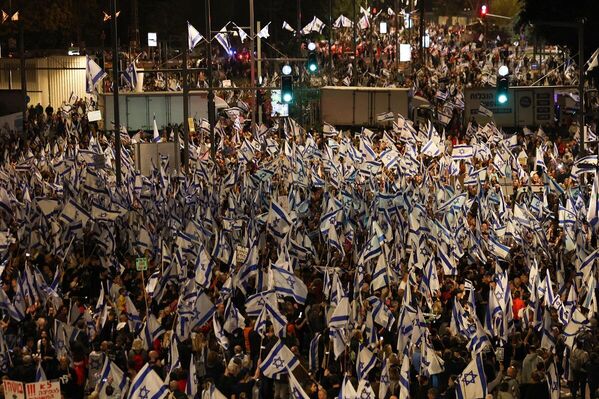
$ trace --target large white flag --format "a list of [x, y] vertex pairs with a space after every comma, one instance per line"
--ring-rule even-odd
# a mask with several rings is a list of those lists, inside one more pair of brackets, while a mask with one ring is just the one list
[[596, 230], [599, 226], [599, 217], [598, 213], [599, 197], [599, 173], [595, 173], [594, 184], [591, 193], [587, 214], [587, 220], [592, 227]]
[[484, 372], [482, 359], [480, 355], [476, 355], [462, 373], [458, 377], [458, 384], [456, 392], [458, 399], [478, 399], [485, 398], [487, 389], [486, 377]]
[[203, 37], [195, 27], [193, 27], [188, 21], [188, 47], [190, 51], [203, 39]]
[[146, 363], [134, 378], [131, 384], [131, 388], [128, 395], [128, 399], [145, 399], [149, 398], [156, 399], [162, 399], [168, 397], [169, 391], [160, 376], [151, 368], [149, 363]]

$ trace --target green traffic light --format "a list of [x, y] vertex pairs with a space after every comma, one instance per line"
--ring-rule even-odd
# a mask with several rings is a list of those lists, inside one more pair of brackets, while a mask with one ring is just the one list
[[502, 93], [498, 95], [498, 103], [501, 104], [505, 104], [508, 100], [507, 95]]

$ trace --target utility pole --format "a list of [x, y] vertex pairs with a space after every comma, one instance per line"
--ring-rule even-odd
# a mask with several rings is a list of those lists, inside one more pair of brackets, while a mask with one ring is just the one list
[[[262, 54], [261, 39], [259, 36], [257, 39], [257, 57], [258, 55], [257, 66], [258, 82], [255, 83], [257, 87], [262, 85], [262, 70], [261, 66], [262, 60]], [[262, 108], [261, 104], [258, 104], [257, 99], [258, 97], [256, 93], [256, 102], [255, 106], [257, 117], [253, 119], [257, 120], [258, 125], [262, 125]], [[261, 22], [257, 20], [257, 29], [259, 33], [261, 30]]]
[[215, 162], [216, 156], [216, 150], [214, 130], [215, 126], [215, 110], [214, 93], [212, 89], [212, 85], [213, 81], [212, 76], [212, 44], [211, 21], [211, 17], [210, 13], [211, 7], [210, 0], [205, 0], [205, 16], [207, 35], [206, 33], [207, 49], [207, 61], [208, 95], [208, 117], [210, 128], [210, 135], [209, 133], [210, 142], [211, 159]]
[[579, 66], [579, 92], [580, 100], [579, 123], [580, 151], [582, 153], [584, 152], [585, 142], [584, 143], [585, 114], [584, 72], [585, 61], [584, 56], [584, 29], [585, 19], [583, 18], [579, 21], [578, 28], [578, 36], [579, 58], [578, 62]]
[[[333, 26], [332, 17], [332, 0], [329, 0], [329, 27], [328, 25], [329, 31], [328, 43], [329, 57], [329, 83], [332, 84], [333, 75], [333, 71], [334, 67], [333, 66], [332, 43]], [[323, 56], [323, 60], [324, 62], [324, 58]]]
[[26, 117], [27, 109], [27, 90], [26, 67], [25, 56], [24, 33], [24, 16], [22, 12], [22, 8], [16, 12], [19, 12], [18, 22], [19, 38], [20, 67], [21, 83], [22, 98], [22, 102], [23, 134], [25, 134]]
[[[188, 40], [184, 40], [183, 57], [183, 115], [184, 152], [183, 157], [183, 164], [185, 172], [189, 173], [189, 136], [190, 132], [188, 120], [189, 118], [189, 98], [188, 75], [188, 58], [189, 46], [188, 47], [189, 38], [189, 31], [186, 23], [185, 30], [185, 36]], [[180, 151], [178, 144], [178, 132], [175, 137], [175, 141], [177, 146], [176, 151]]]
[[425, 0], [419, 0], [419, 5], [418, 3], [419, 8], [420, 20], [419, 30], [420, 42], [420, 61], [424, 67], [425, 61], [424, 57], [425, 53], [424, 48], [425, 26]]
[[[250, 26], [251, 47], [250, 52], [250, 77], [251, 81], [250, 86], [254, 87], [256, 86], [255, 73], [255, 56], [254, 52], [255, 48], [255, 38], [254, 15], [254, 0], [249, 0]], [[255, 132], [256, 114], [255, 110], [257, 109], [256, 99], [257, 97], [255, 89], [252, 92], [252, 100], [251, 125], [250, 127], [252, 132]]]
[[133, 31], [130, 39], [131, 41], [130, 45], [133, 49], [137, 50], [137, 49], [141, 48], [140, 40], [139, 25], [139, 19], [138, 0], [131, 0], [132, 15], [132, 19]]
[[121, 168], [121, 147], [120, 126], [119, 103], [119, 59], [118, 50], [117, 27], [117, 18], [116, 14], [117, 4], [117, 0], [110, 0], [112, 21], [111, 20], [113, 53], [112, 57], [113, 87], [114, 122], [115, 148], [116, 152], [115, 157], [116, 180], [117, 186], [121, 186], [122, 181]]
[[356, 52], [357, 46], [357, 25], [356, 16], [357, 18], [356, 9], [356, 0], [353, 0], [353, 47], [352, 45], [353, 51], [353, 62], [352, 81], [352, 85], [355, 86], [357, 85], [357, 56]]

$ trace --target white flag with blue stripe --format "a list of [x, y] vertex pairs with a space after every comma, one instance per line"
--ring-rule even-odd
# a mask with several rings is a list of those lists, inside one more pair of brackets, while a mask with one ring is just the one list
[[279, 341], [276, 345], [274, 345], [267, 355], [262, 361], [259, 366], [261, 371], [266, 377], [273, 378], [273, 376], [287, 373], [288, 371], [292, 371], [300, 364], [297, 358], [283, 342]]
[[200, 43], [203, 38], [203, 37], [196, 28], [192, 26], [189, 22], [187, 22], [188, 26], [188, 49], [191, 51], [196, 45]]
[[101, 372], [97, 388], [100, 397], [108, 397], [105, 390], [110, 386], [113, 390], [113, 397], [124, 398], [126, 393], [129, 382], [129, 378], [125, 374], [119, 367], [106, 356]]
[[133, 379], [129, 393], [127, 397], [129, 399], [160, 399], [167, 398], [169, 394], [169, 390], [160, 377], [151, 367], [149, 363], [146, 363]]
[[458, 377], [458, 383], [456, 388], [457, 399], [481, 399], [486, 397], [487, 387], [486, 377], [484, 371], [482, 359], [480, 355], [476, 355], [462, 373]]
[[273, 264], [271, 267], [271, 272], [273, 279], [273, 286], [276, 292], [284, 296], [291, 296], [297, 303], [304, 304], [307, 298], [308, 290], [305, 284], [301, 279], [290, 272]]
[[95, 90], [96, 86], [103, 78], [107, 76], [106, 72], [94, 61], [88, 56], [86, 60], [86, 93], [91, 93]]

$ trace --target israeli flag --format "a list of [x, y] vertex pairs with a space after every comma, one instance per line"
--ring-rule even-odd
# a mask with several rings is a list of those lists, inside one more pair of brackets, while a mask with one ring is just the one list
[[151, 140], [155, 143], [157, 143], [161, 141], [161, 137], [158, 128], [155, 115], [153, 117], [153, 140]]
[[146, 363], [133, 379], [129, 393], [127, 397], [129, 399], [146, 399], [150, 398], [155, 399], [160, 399], [167, 398], [169, 394], [169, 390], [160, 377], [151, 367], [149, 363]]
[[474, 154], [474, 150], [473, 146], [469, 145], [456, 145], [453, 147], [452, 154], [452, 158], [455, 160], [464, 160], [472, 158]]
[[275, 344], [260, 364], [260, 370], [266, 377], [271, 378], [276, 375], [287, 373], [294, 370], [299, 364], [299, 362], [297, 358], [283, 342], [279, 341], [276, 345]]
[[136, 87], [138, 82], [137, 75], [137, 69], [135, 65], [135, 61], [134, 61], [129, 64], [129, 65], [125, 71], [123, 77], [127, 83], [131, 88], [133, 91]]
[[101, 80], [107, 76], [104, 70], [94, 61], [87, 55], [86, 64], [86, 93], [92, 93], [97, 85]]
[[458, 399], [474, 399], [485, 398], [487, 389], [486, 377], [484, 371], [482, 359], [480, 355], [476, 355], [462, 373], [458, 377], [456, 394]]
[[115, 396], [112, 397], [124, 398], [126, 393], [129, 382], [129, 378], [125, 374], [118, 366], [107, 357], [106, 357], [101, 371], [97, 389], [101, 397], [107, 397], [106, 393], [106, 389], [109, 385], [113, 388]]
[[229, 40], [227, 30], [227, 24], [222, 28], [221, 29], [214, 37], [219, 44], [224, 48], [228, 55], [232, 55], [230, 42]]
[[196, 28], [192, 26], [189, 22], [187, 22], [188, 26], [188, 47], [190, 51], [198, 44], [200, 43], [203, 38], [203, 37]]
[[592, 227], [596, 230], [599, 228], [599, 216], [598, 212], [599, 204], [599, 173], [595, 173], [594, 183], [592, 188], [587, 214], [587, 220]]

